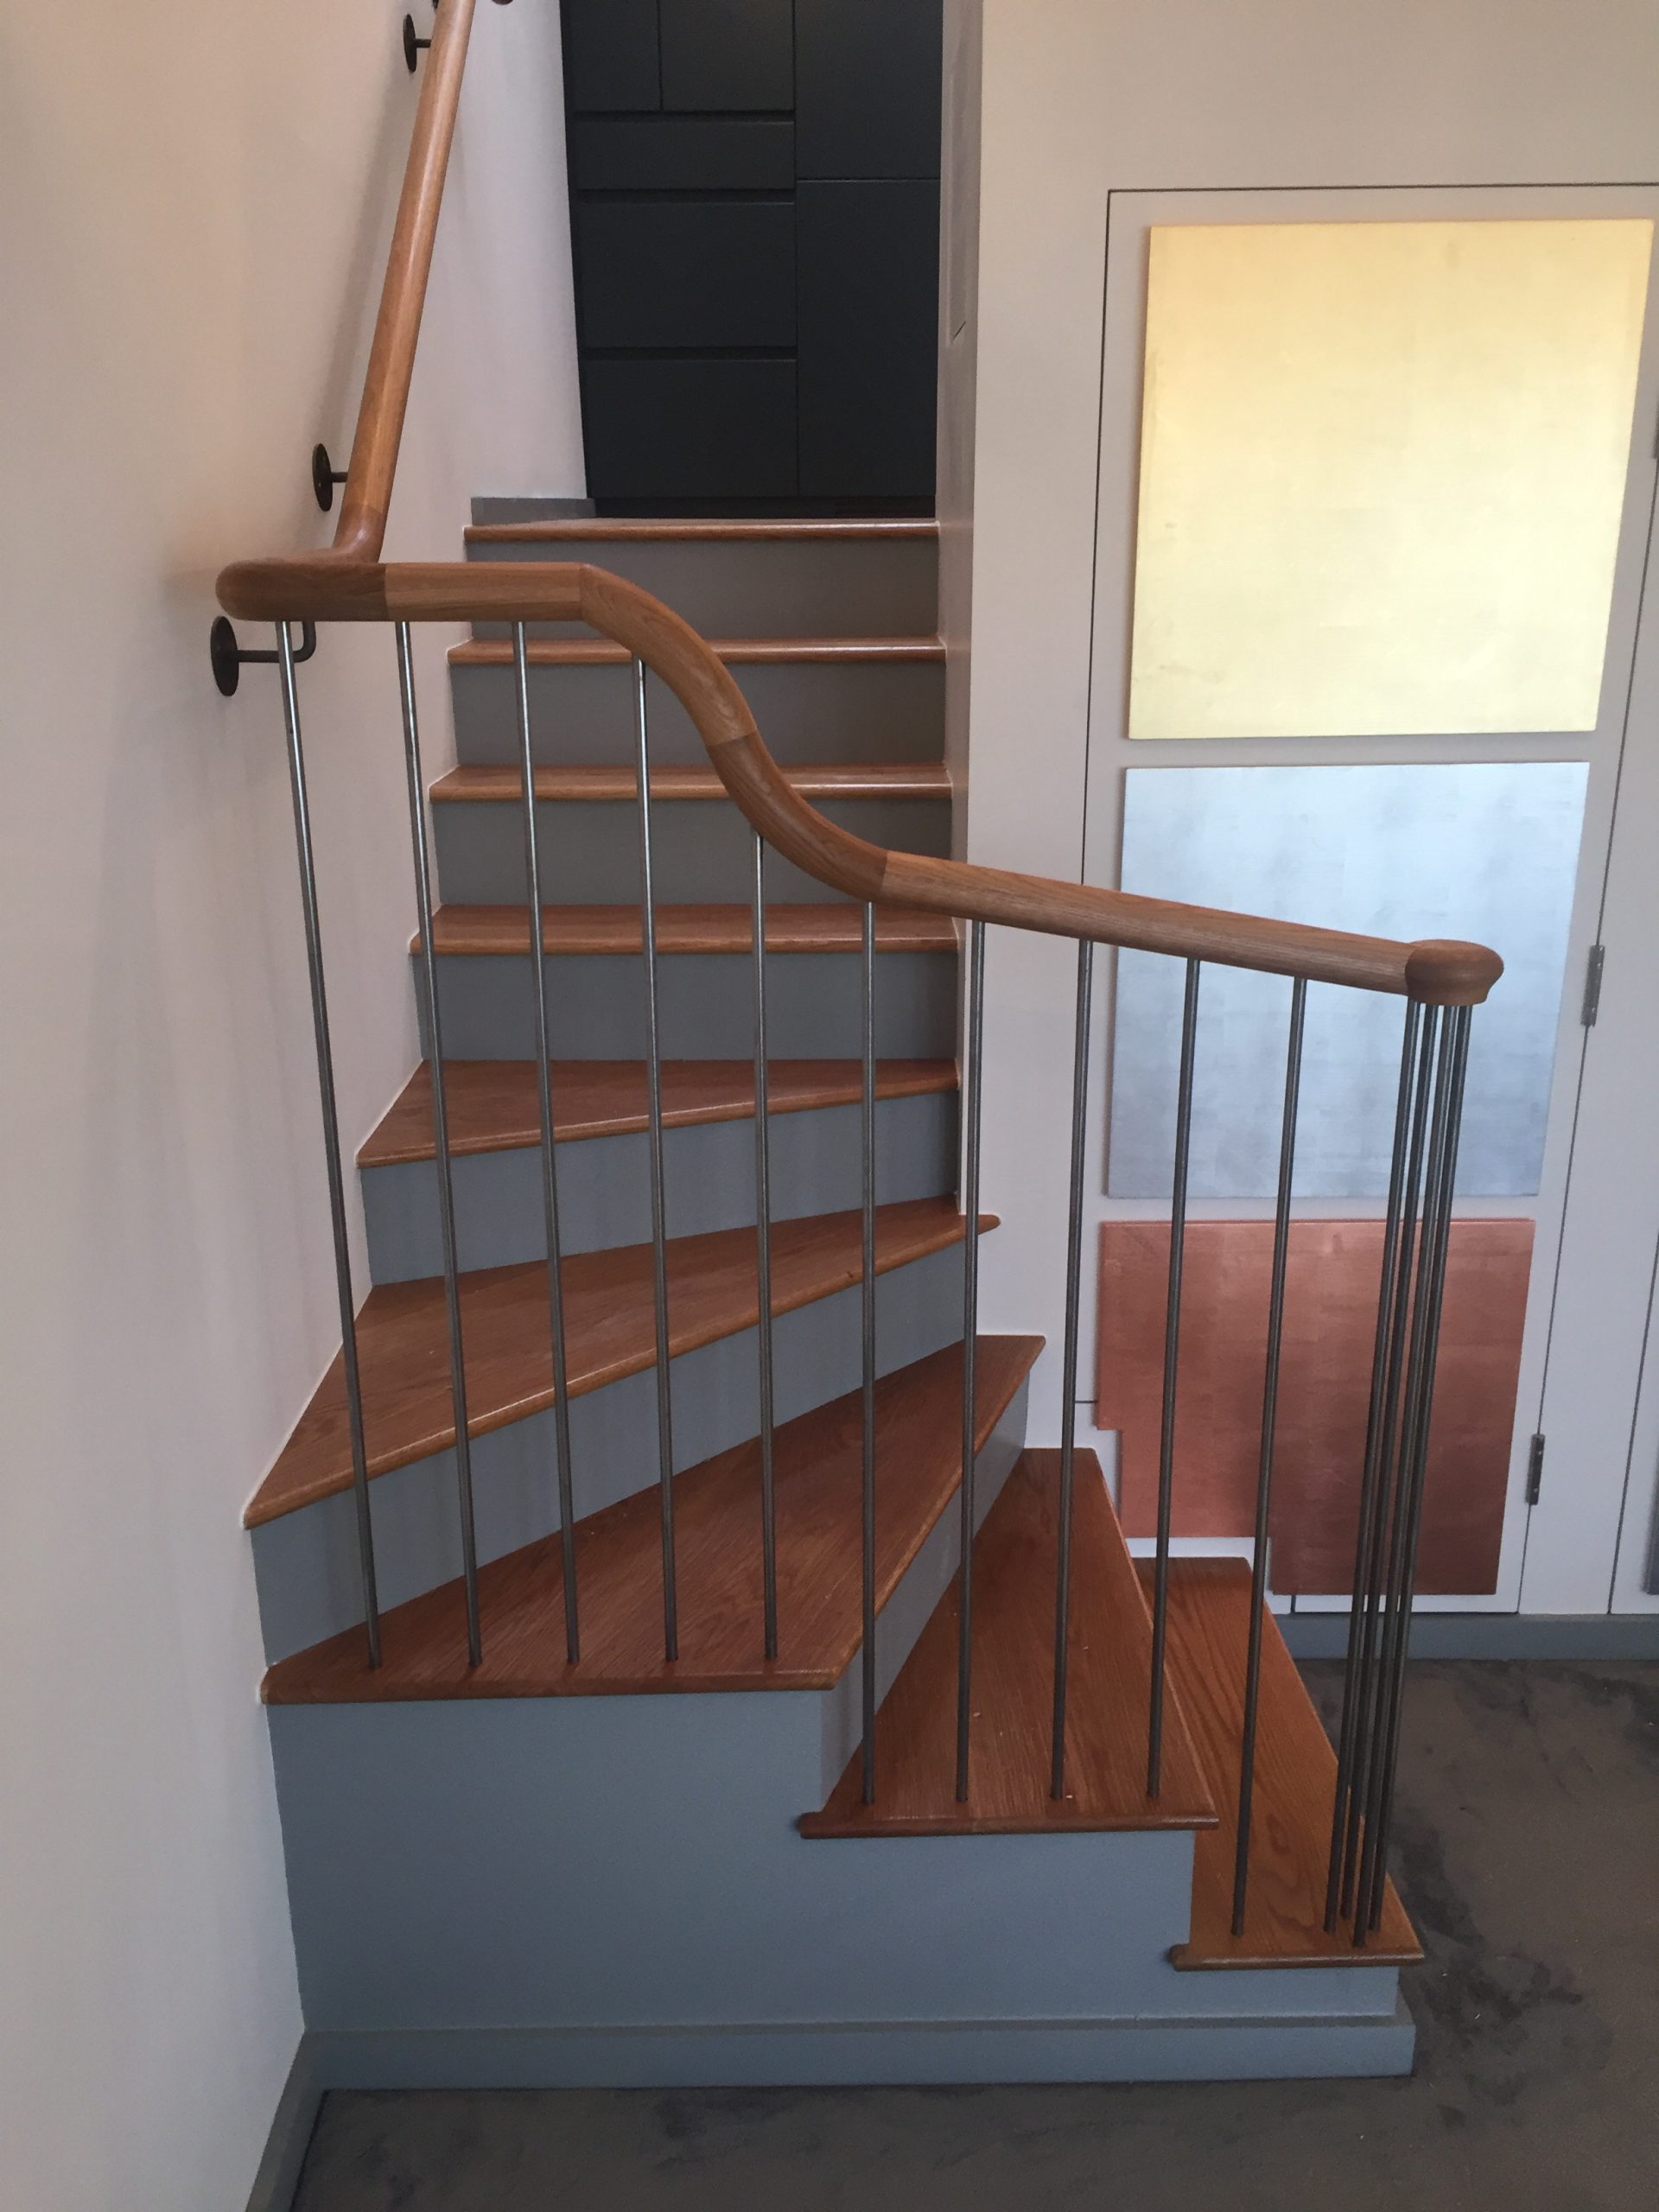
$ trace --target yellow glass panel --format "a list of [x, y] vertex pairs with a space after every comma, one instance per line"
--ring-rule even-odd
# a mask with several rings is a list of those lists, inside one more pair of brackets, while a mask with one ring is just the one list
[[1135, 739], [1586, 730], [1597, 720], [1653, 229], [1646, 219], [1154, 226], [1151, 239], [1129, 728]]

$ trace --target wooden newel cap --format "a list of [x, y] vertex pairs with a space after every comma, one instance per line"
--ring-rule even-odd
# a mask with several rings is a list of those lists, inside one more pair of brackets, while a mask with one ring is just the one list
[[1456, 940], [1419, 940], [1411, 946], [1406, 963], [1407, 994], [1412, 998], [1429, 1006], [1471, 1006], [1483, 1002], [1503, 971], [1503, 963], [1495, 950], [1478, 944]]

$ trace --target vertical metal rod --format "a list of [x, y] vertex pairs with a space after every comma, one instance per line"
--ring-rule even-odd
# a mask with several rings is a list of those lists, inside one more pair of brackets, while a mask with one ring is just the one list
[[963, 1075], [964, 1126], [962, 1206], [964, 1220], [963, 1356], [962, 1360], [962, 1471], [959, 1494], [960, 1541], [956, 1796], [959, 1803], [969, 1796], [971, 1725], [972, 1563], [976, 1516], [975, 1476], [976, 1448], [976, 1357], [985, 938], [984, 923], [969, 922]]
[[1288, 1246], [1306, 995], [1306, 979], [1297, 976], [1292, 988], [1271, 1274], [1254, 1536], [1254, 1550], [1237, 1813], [1232, 1929], [1235, 1937], [1243, 1933], [1248, 1892], [1262, 1654], [1266, 1609], [1271, 1497]]
[[1173, 1459], [1178, 1389], [1180, 1313], [1200, 962], [1186, 961], [1174, 1148], [1161, 1423], [1148, 1733], [1147, 1795], [1154, 1799], [1160, 1793], [1163, 1719], [1166, 1694], [1169, 1561], [1173, 1516]]
[[[1354, 1943], [1362, 1947], [1369, 1933], [1368, 1895], [1376, 1856], [1377, 1815], [1383, 1792], [1387, 1738], [1387, 1694], [1397, 1644], [1403, 1650], [1410, 1626], [1401, 1610], [1409, 1524], [1413, 1452], [1426, 1370], [1427, 1333], [1433, 1312], [1429, 1289], [1445, 1146], [1445, 1077], [1452, 1033], [1450, 1014], [1439, 1014], [1435, 1072], [1414, 1278], [1409, 1288], [1411, 1319], [1387, 1540], [1386, 1564], [1380, 1576], [1378, 1649], [1370, 1706], [1363, 1805], [1356, 1823], [1358, 1855], [1354, 1923]], [[1432, 1014], [1425, 1032], [1436, 1026]]]
[[475, 1523], [455, 1225], [438, 988], [423, 779], [422, 771], [410, 624], [402, 620], [396, 627], [412, 851], [421, 937], [423, 979], [431, 1061], [435, 1167], [448, 1331], [451, 1391], [454, 1424], [463, 1579], [469, 1662], [474, 1668], [482, 1662]]
[[861, 1498], [861, 1715], [862, 1734], [861, 1778], [863, 1802], [874, 1802], [876, 1681], [875, 1625], [876, 1510], [874, 1395], [876, 1354], [875, 1279], [875, 1208], [874, 906], [867, 902], [862, 913], [861, 963], [862, 1010], [861, 1338], [862, 1494]]
[[754, 979], [754, 1135], [757, 1256], [759, 1393], [760, 1396], [765, 1655], [769, 1661], [778, 1656], [778, 1618], [775, 1517], [773, 1334], [772, 1304], [769, 1118], [765, 962], [764, 841], [757, 830], [753, 839], [753, 920]]
[[1071, 1570], [1081, 1282], [1093, 945], [1086, 940], [1078, 944], [1066, 1281], [1063, 1351], [1060, 1461], [1051, 1783], [1051, 1796], [1058, 1801], [1065, 1797], [1065, 1733], [1068, 1681]]
[[556, 1481], [560, 1517], [565, 1637], [568, 1662], [574, 1667], [581, 1659], [566, 1336], [561, 1268], [562, 1259], [544, 950], [541, 925], [543, 887], [539, 860], [531, 723], [525, 624], [514, 624], [514, 653], [522, 773], [526, 891], [530, 922], [541, 1133], [542, 1173], [550, 1322], [555, 1391], [554, 1421]]
[[364, 1429], [361, 1386], [330, 1030], [293, 647], [287, 623], [276, 625], [277, 652], [308, 960], [347, 1407], [360, 1588], [369, 1665], [381, 1664], [380, 1623]]
[[1341, 1872], [1352, 1792], [1359, 1700], [1359, 1657], [1375, 1545], [1376, 1492], [1381, 1478], [1383, 1408], [1392, 1388], [1387, 1363], [1399, 1251], [1420, 1006], [1409, 1001], [1404, 1021], [1378, 1294], [1367, 1430], [1357, 1514], [1355, 1554], [1328, 1871], [1325, 1923], [1327, 1933], [1335, 1929], [1338, 1913]]
[[1338, 1910], [1344, 1914], [1351, 1910], [1360, 1842], [1367, 1818], [1372, 1758], [1379, 1631], [1388, 1566], [1387, 1536], [1397, 1489], [1398, 1446], [1420, 1227], [1420, 1203], [1427, 1149], [1431, 1083], [1440, 1014], [1433, 1007], [1424, 1011], [1420, 1031], [1389, 1350], [1379, 1465], [1369, 1541], [1370, 1572], [1363, 1591], [1360, 1650], [1356, 1676], [1356, 1715], [1351, 1794], [1346, 1816]]
[[673, 1481], [673, 1452], [660, 1050], [653, 880], [645, 666], [637, 657], [632, 660], [639, 807], [642, 943], [645, 993], [649, 1154], [652, 1236], [656, 1369], [664, 1656], [671, 1662], [677, 1658], [677, 1618]]
[[1356, 1930], [1374, 1931], [1380, 1924], [1386, 1888], [1388, 1847], [1392, 1819], [1410, 1624], [1427, 1461], [1471, 1010], [1461, 1006], [1450, 1011], [1446, 1024], [1434, 1106], [1438, 1155], [1431, 1228], [1427, 1218], [1418, 1296], [1425, 1313], [1421, 1337], [1421, 1367], [1408, 1446], [1402, 1550], [1395, 1624], [1382, 1723], [1381, 1788], [1374, 1796], [1375, 1815], [1368, 1825], [1364, 1869], [1356, 1910]]

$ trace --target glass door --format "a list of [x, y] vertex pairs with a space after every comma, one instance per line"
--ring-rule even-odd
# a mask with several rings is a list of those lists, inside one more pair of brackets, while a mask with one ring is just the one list
[[[1646, 310], [1658, 191], [1522, 188], [1114, 194], [1109, 208], [1086, 860], [1090, 881], [1393, 936], [1480, 938], [1504, 954], [1508, 972], [1476, 1022], [1420, 1582], [1425, 1605], [1503, 1611], [1535, 1604], [1528, 1559], [1529, 1481], [1567, 1299], [1578, 1299], [1562, 1231], [1585, 1072], [1584, 980], [1602, 922], [1611, 824], [1630, 734], [1659, 398], [1659, 349]], [[1277, 1603], [1315, 1609], [1344, 1604], [1402, 1009], [1318, 989], [1310, 996], [1283, 1402], [1300, 1407], [1280, 1451], [1272, 1574]], [[1200, 1018], [1187, 1268], [1193, 1353], [1205, 1360], [1177, 1468], [1177, 1535], [1196, 1548], [1244, 1548], [1253, 1502], [1262, 1322], [1287, 987], [1276, 979], [1206, 972]], [[1128, 954], [1103, 986], [1111, 1077], [1099, 1123], [1098, 1423], [1115, 1436], [1119, 1503], [1133, 1541], [1149, 1531], [1179, 976]], [[1573, 1484], [1601, 1498], [1602, 1606], [1612, 1577], [1640, 1355], [1602, 1366], [1603, 1394], [1623, 1403], [1623, 1454], [1599, 1443], [1574, 1456]]]

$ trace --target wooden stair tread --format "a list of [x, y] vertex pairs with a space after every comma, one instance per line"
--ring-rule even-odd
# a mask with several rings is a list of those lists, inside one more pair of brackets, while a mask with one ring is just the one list
[[495, 543], [747, 541], [764, 542], [853, 541], [919, 539], [938, 542], [938, 523], [932, 518], [781, 518], [683, 519], [584, 517], [471, 525], [464, 532], [467, 545]]
[[1027, 1451], [982, 1526], [975, 1548], [973, 1732], [969, 1802], [955, 1802], [958, 1585], [943, 1598], [878, 1714], [876, 1804], [861, 1803], [861, 1758], [855, 1755], [823, 1810], [799, 1821], [806, 1837], [855, 1837], [1187, 1828], [1214, 1826], [1217, 1813], [1178, 1714], [1166, 1715], [1162, 1796], [1155, 1802], [1146, 1796], [1147, 1690], [1150, 1678], [1150, 1624], [1095, 1454], [1077, 1452], [1074, 1499], [1065, 1800], [1049, 1795], [1059, 1459], [1058, 1451]]
[[[838, 663], [943, 664], [945, 646], [937, 636], [904, 636], [727, 639], [705, 640], [710, 651], [728, 665]], [[603, 639], [532, 637], [527, 640], [527, 659], [530, 665], [624, 665], [632, 658], [626, 648]], [[449, 649], [450, 664], [459, 666], [512, 666], [515, 651], [510, 639], [481, 639], [464, 641]]]
[[[437, 1276], [374, 1287], [357, 1316], [368, 1471], [376, 1477], [454, 1443], [443, 1281]], [[545, 1264], [537, 1261], [463, 1273], [460, 1281], [470, 1434], [485, 1433], [543, 1410], [554, 1399]], [[572, 1255], [563, 1263], [570, 1395], [596, 1389], [655, 1363], [652, 1247], [644, 1243]], [[747, 1227], [668, 1240], [671, 1355], [677, 1356], [752, 1326], [758, 1317], [755, 1234]], [[338, 1354], [244, 1516], [250, 1528], [349, 1488], [353, 1480], [342, 1361]], [[775, 1223], [772, 1236], [773, 1313], [789, 1313], [861, 1280], [861, 1216], [855, 1211]], [[883, 1273], [961, 1241], [963, 1224], [950, 1198], [900, 1201], [876, 1209], [876, 1266]]]
[[[779, 1427], [774, 1457], [779, 1655], [765, 1659], [758, 1439], [677, 1475], [675, 1484], [679, 1658], [663, 1658], [659, 1498], [655, 1484], [577, 1523], [576, 1553], [582, 1659], [573, 1669], [565, 1656], [561, 1539], [556, 1533], [482, 1567], [480, 1578], [485, 1656], [478, 1669], [467, 1665], [463, 1597], [459, 1580], [388, 1611], [382, 1618], [383, 1666], [368, 1669], [360, 1628], [343, 1632], [271, 1668], [263, 1693], [269, 1703], [830, 1688], [858, 1652], [861, 1627], [861, 1395], [856, 1391]], [[950, 1346], [878, 1382], [877, 1604], [882, 1606], [957, 1490], [960, 1471], [961, 1346]], [[986, 1441], [1036, 1360], [1040, 1338], [980, 1338], [976, 1377], [979, 1440]]]
[[[781, 772], [798, 794], [808, 799], [842, 798], [945, 799], [950, 796], [950, 777], [943, 761], [911, 763], [831, 764], [789, 767]], [[632, 766], [537, 766], [533, 774], [537, 798], [547, 801], [635, 803], [639, 779]], [[522, 772], [517, 766], [493, 764], [456, 767], [432, 785], [429, 795], [434, 802], [518, 804], [522, 799]], [[651, 769], [650, 785], [653, 801], [726, 800], [728, 791], [712, 764], [659, 765]]]
[[[633, 905], [547, 905], [542, 908], [543, 948], [551, 956], [639, 954], [642, 941], [641, 908]], [[748, 903], [658, 903], [654, 910], [658, 954], [745, 954], [753, 952], [753, 916]], [[524, 955], [531, 949], [528, 912], [524, 905], [444, 904], [434, 915], [434, 944], [439, 954], [454, 956]], [[861, 945], [862, 907], [849, 900], [826, 903], [785, 903], [766, 909], [766, 944], [769, 954], [856, 952]], [[957, 947], [954, 925], [950, 916], [886, 906], [876, 910], [877, 950], [893, 952], [952, 951]], [[418, 932], [410, 941], [410, 951], [419, 950]]]
[[[538, 1146], [541, 1134], [539, 1086], [534, 1061], [445, 1061], [451, 1152], [457, 1156]], [[645, 1061], [553, 1061], [550, 1074], [556, 1135], [562, 1142], [644, 1131], [648, 1121]], [[666, 1060], [660, 1064], [664, 1127], [676, 1127], [751, 1117], [754, 1102], [753, 1063], [747, 1060]], [[855, 1060], [778, 1060], [768, 1062], [768, 1106], [774, 1116], [855, 1103], [861, 1097], [861, 1064]], [[430, 1064], [424, 1061], [357, 1155], [359, 1166], [377, 1167], [433, 1158]], [[889, 1059], [876, 1063], [877, 1098], [896, 1098], [957, 1090], [957, 1072], [951, 1060]]]
[[[1334, 1753], [1273, 1616], [1265, 1622], [1246, 1926], [1241, 1937], [1231, 1933], [1244, 1675], [1250, 1610], [1250, 1569], [1239, 1560], [1194, 1559], [1171, 1562], [1168, 1677], [1197, 1748], [1220, 1815], [1218, 1827], [1196, 1842], [1192, 1938], [1172, 1955], [1176, 1966], [1190, 1969], [1415, 1963], [1423, 1954], [1391, 1881], [1379, 1930], [1357, 1951], [1345, 1926], [1327, 1936], [1323, 1925], [1336, 1764]], [[1151, 1562], [1138, 1562], [1143, 1586], [1151, 1590]]]

